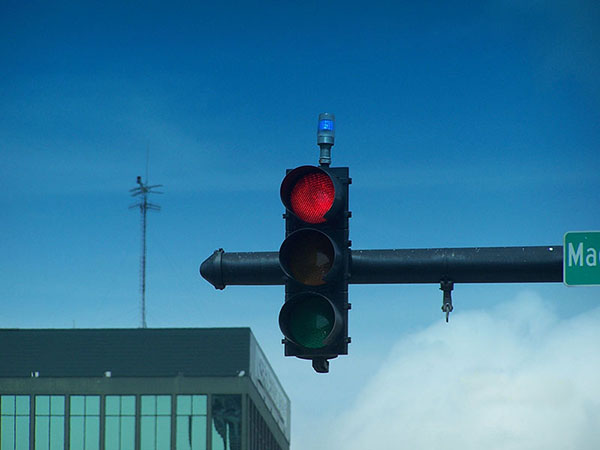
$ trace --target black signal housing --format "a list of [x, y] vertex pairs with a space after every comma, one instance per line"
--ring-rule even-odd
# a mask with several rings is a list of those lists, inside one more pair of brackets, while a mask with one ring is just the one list
[[327, 167], [302, 166], [287, 171], [280, 190], [281, 198], [286, 210], [286, 237], [279, 250], [279, 263], [286, 277], [285, 302], [280, 312], [279, 321], [281, 330], [284, 335], [285, 355], [313, 360], [313, 367], [319, 372], [328, 372], [328, 360], [348, 352], [348, 311], [350, 307], [348, 300], [348, 282], [350, 274], [350, 256], [348, 195], [350, 180], [348, 167]]

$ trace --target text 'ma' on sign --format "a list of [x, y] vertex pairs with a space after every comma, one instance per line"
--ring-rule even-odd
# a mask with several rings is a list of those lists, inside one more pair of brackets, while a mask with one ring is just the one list
[[600, 285], [600, 264], [599, 260], [600, 252], [600, 231], [592, 231], [588, 232], [569, 232], [564, 235], [564, 252], [563, 263], [564, 271], [563, 278], [565, 285], [570, 286]]

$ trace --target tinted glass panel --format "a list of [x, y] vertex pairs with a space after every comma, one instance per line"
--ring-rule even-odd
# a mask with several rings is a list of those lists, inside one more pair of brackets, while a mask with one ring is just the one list
[[135, 444], [135, 396], [107, 396], [105, 400], [105, 406], [106, 410], [105, 415], [105, 448], [108, 450], [134, 450]]
[[85, 450], [99, 450], [100, 444], [99, 440], [100, 434], [100, 421], [99, 417], [86, 417], [85, 420]]
[[70, 399], [70, 414], [73, 415], [83, 415], [84, 413], [85, 407], [84, 403], [85, 401], [85, 397], [83, 396], [71, 396]]
[[135, 396], [125, 396], [121, 397], [121, 414], [124, 415], [135, 415]]
[[30, 405], [30, 400], [29, 396], [21, 395], [15, 397], [16, 407], [16, 414], [19, 415], [29, 415]]
[[140, 439], [141, 447], [145, 450], [170, 450], [171, 422], [171, 396], [167, 395], [154, 396], [152, 395], [142, 396], [141, 425], [141, 432]]
[[51, 415], [64, 415], [64, 397], [60, 396], [51, 396], [50, 398], [51, 410]]
[[83, 416], [79, 416], [75, 417], [71, 416], [70, 421], [70, 450], [80, 450], [84, 449], [84, 437], [85, 433], [84, 418]]
[[99, 415], [100, 411], [100, 397], [98, 396], [88, 396], [86, 397], [85, 406], [85, 411], [86, 415]]
[[48, 450], [49, 448], [50, 417], [48, 416], [36, 416], [35, 427], [35, 450]]
[[207, 423], [206, 416], [191, 416], [183, 417], [179, 416], [177, 420], [176, 450], [206, 450], [206, 433]]
[[0, 449], [19, 450], [29, 450], [29, 429], [30, 417], [29, 419], [30, 400], [29, 396], [4, 395], [0, 397]]
[[207, 407], [207, 396], [205, 395], [194, 395], [192, 398], [192, 402], [193, 414], [198, 415], [206, 415]]
[[158, 416], [156, 422], [156, 450], [170, 450], [171, 428], [171, 416]]
[[120, 450], [134, 450], [135, 446], [135, 417], [128, 416], [122, 417], [121, 432], [121, 445]]
[[0, 409], [0, 413], [3, 415], [14, 415], [15, 413], [15, 396], [11, 395], [3, 395], [0, 400], [1, 402]]
[[16, 441], [15, 450], [29, 450], [29, 432], [30, 434], [29, 425], [30, 421], [28, 416], [16, 416]]
[[116, 416], [107, 416], [105, 419], [105, 445], [106, 449], [113, 449], [118, 450], [120, 446], [120, 417]]
[[105, 400], [105, 414], [108, 415], [120, 415], [120, 401], [121, 401], [119, 396], [107, 396]]
[[180, 395], [178, 396], [177, 397], [177, 410], [176, 408], [177, 415], [181, 415], [183, 414], [187, 415], [191, 414], [192, 396], [188, 395]]
[[163, 396], [157, 396], [156, 407], [156, 411], [158, 415], [170, 415], [171, 413], [171, 396], [161, 395]]
[[65, 423], [64, 412], [64, 396], [36, 396], [35, 403], [35, 450], [64, 450], [64, 427]]
[[14, 449], [15, 439], [14, 427], [15, 425], [15, 417], [13, 416], [3, 415], [0, 419], [0, 448], [4, 449], [5, 448], [10, 449]]
[[49, 415], [50, 413], [50, 397], [48, 396], [37, 396], [35, 401], [36, 415]]
[[154, 415], [156, 412], [156, 396], [142, 396], [141, 399], [141, 414], [144, 415]]
[[50, 450], [64, 450], [64, 417], [50, 416], [50, 438], [49, 436], [50, 444]]
[[100, 440], [100, 425], [99, 408], [100, 396], [70, 396], [70, 431], [69, 450], [99, 450]]
[[212, 398], [212, 446], [213, 450], [241, 450], [241, 395], [214, 395]]
[[206, 450], [207, 446], [207, 424], [206, 413], [207, 395], [181, 395], [177, 397], [176, 439], [176, 450]]
[[154, 450], [156, 448], [155, 435], [156, 432], [155, 427], [155, 417], [151, 416], [145, 416], [141, 418], [141, 437], [140, 435], [141, 443], [141, 448], [150, 450]]

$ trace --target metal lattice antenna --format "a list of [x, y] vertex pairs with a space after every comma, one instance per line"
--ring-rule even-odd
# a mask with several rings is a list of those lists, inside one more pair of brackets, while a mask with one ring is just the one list
[[163, 192], [151, 190], [160, 187], [164, 185], [148, 185], [148, 162], [146, 162], [146, 183], [143, 182], [141, 176], [137, 176], [137, 182], [139, 186], [129, 190], [132, 197], [141, 196], [139, 203], [135, 203], [129, 207], [131, 209], [136, 207], [140, 207], [141, 227], [141, 249], [139, 281], [140, 281], [141, 305], [141, 328], [147, 328], [146, 317], [146, 304], [145, 300], [146, 282], [146, 216], [148, 210], [160, 211], [160, 206], [155, 204], [149, 203], [147, 198], [148, 194], [162, 194]]

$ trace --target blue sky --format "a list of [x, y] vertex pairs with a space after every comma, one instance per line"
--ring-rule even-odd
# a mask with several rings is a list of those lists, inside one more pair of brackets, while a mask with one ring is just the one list
[[[139, 213], [128, 208], [137, 175], [145, 175], [146, 149], [150, 149], [149, 182], [163, 184], [165, 193], [152, 199], [164, 208], [148, 218], [147, 324], [153, 327], [250, 326], [293, 401], [293, 448], [325, 448], [322, 439], [343, 413], [359, 412], [366, 392], [376, 399], [377, 380], [409, 363], [436, 368], [418, 354], [419, 336], [449, 335], [462, 351], [444, 367], [459, 367], [460, 355], [478, 354], [467, 344], [473, 335], [468, 318], [488, 325], [489, 340], [506, 335], [532, 354], [545, 351], [548, 359], [533, 368], [551, 378], [553, 354], [539, 343], [584, 320], [598, 320], [598, 287], [571, 289], [560, 284], [456, 286], [451, 324], [442, 324], [441, 293], [436, 286], [351, 286], [350, 354], [332, 362], [330, 375], [316, 375], [307, 362], [284, 357], [277, 322], [284, 287], [231, 287], [218, 292], [198, 275], [199, 264], [219, 246], [228, 251], [278, 250], [285, 233], [278, 188], [286, 168], [317, 163], [316, 126], [319, 112], [334, 112], [338, 125], [332, 163], [351, 167], [351, 237], [354, 249], [542, 245], [559, 245], [566, 230], [599, 230], [600, 152], [600, 9], [596, 1], [494, 1], [470, 2], [312, 2], [210, 3], [170, 2], [1, 2], [0, 7], [0, 200], [0, 290], [2, 327], [134, 327], [140, 324], [138, 284]], [[438, 390], [433, 381], [411, 384], [399, 375], [407, 387], [391, 389], [391, 398], [402, 398], [410, 390], [420, 393], [424, 406]], [[506, 357], [507, 385], [532, 372]], [[596, 385], [584, 410], [600, 414], [600, 394]], [[515, 320], [539, 331], [533, 341], [508, 324]], [[505, 425], [520, 449], [533, 447], [508, 421]], [[577, 367], [584, 378], [600, 366], [597, 358]], [[495, 378], [484, 377], [463, 391], [467, 397]], [[465, 410], [461, 398], [445, 398], [450, 412]], [[491, 448], [502, 439], [490, 433], [480, 439]], [[503, 406], [510, 416], [516, 407], [508, 399]], [[415, 436], [425, 435], [426, 425], [413, 429]], [[485, 398], [472, 406], [488, 411]], [[365, 440], [378, 442], [365, 428]], [[533, 408], [528, 417], [544, 417]], [[465, 379], [459, 372], [449, 383]]]

